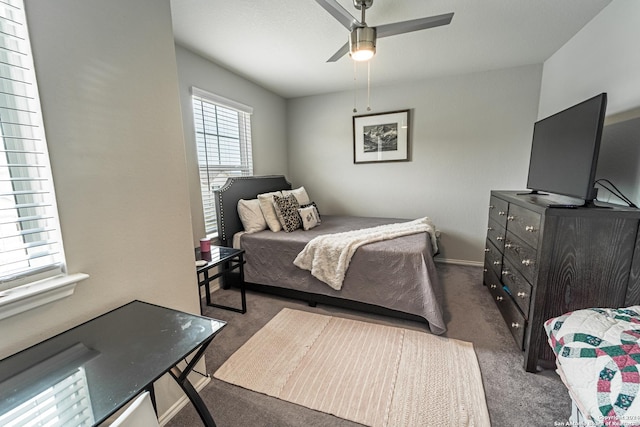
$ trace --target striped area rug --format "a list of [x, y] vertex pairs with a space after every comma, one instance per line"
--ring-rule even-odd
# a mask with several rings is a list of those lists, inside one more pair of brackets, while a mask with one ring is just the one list
[[421, 332], [293, 310], [285, 308], [252, 337], [217, 370], [214, 377], [226, 382], [369, 426], [409, 427], [426, 426], [490, 426], [479, 366], [471, 343], [435, 336]]

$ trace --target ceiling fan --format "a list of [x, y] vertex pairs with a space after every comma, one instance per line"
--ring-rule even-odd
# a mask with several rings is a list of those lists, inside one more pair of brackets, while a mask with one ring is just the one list
[[417, 19], [370, 27], [365, 23], [365, 11], [373, 4], [373, 0], [353, 0], [354, 7], [362, 12], [360, 22], [346, 10], [335, 0], [316, 0], [320, 5], [345, 27], [350, 31], [349, 42], [342, 46], [327, 62], [335, 62], [347, 53], [356, 61], [366, 61], [374, 55], [376, 50], [376, 39], [440, 26], [449, 24], [455, 14], [451, 13]]

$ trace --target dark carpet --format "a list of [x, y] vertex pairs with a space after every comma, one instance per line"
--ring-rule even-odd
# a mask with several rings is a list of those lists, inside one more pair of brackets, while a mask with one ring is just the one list
[[[565, 425], [570, 413], [570, 399], [564, 386], [555, 372], [549, 369], [535, 374], [525, 372], [523, 368], [523, 354], [518, 348], [488, 291], [482, 284], [482, 268], [437, 263], [439, 276], [444, 292], [444, 309], [448, 330], [445, 336], [473, 342], [481, 370], [492, 427], [524, 426], [539, 427]], [[326, 414], [228, 384], [213, 378], [200, 392], [218, 427], [291, 427], [308, 426], [355, 427], [361, 425]], [[248, 311], [245, 315], [205, 306], [204, 315], [227, 321], [228, 325], [214, 340], [205, 354], [207, 370], [211, 375], [235, 351], [284, 307], [420, 330], [426, 330], [426, 324], [363, 313], [321, 305], [312, 309], [304, 302], [276, 297], [258, 293], [247, 292]], [[170, 427], [187, 427], [203, 425], [193, 408], [189, 403], [166, 425]], [[237, 305], [240, 299], [238, 290], [221, 290], [211, 294], [216, 303]]]

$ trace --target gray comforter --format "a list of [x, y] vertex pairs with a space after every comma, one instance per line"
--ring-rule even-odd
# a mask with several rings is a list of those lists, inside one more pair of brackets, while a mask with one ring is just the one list
[[321, 224], [311, 230], [305, 231], [300, 229], [290, 233], [267, 230], [241, 236], [241, 247], [246, 250], [245, 280], [252, 283], [280, 287], [367, 303], [419, 316], [428, 321], [432, 333], [441, 334], [446, 330], [441, 307], [441, 291], [432, 257], [432, 247], [427, 233], [420, 233], [369, 244], [359, 247], [351, 260], [341, 291], [336, 290], [312, 276], [309, 272], [294, 266], [293, 261], [309, 240], [319, 235], [367, 228], [380, 225], [408, 221], [400, 219], [333, 216], [323, 215]]

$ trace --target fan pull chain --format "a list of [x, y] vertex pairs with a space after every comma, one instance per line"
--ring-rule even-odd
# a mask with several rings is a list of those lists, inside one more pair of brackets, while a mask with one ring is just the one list
[[371, 74], [371, 60], [370, 60], [368, 61], [367, 62], [367, 74], [368, 72], [367, 79], [367, 111], [371, 111], [370, 104], [370, 94]]
[[353, 112], [357, 114], [357, 107], [356, 109], [357, 99], [357, 81], [356, 83], [357, 75], [357, 62], [353, 60], [354, 67], [353, 82], [354, 82], [353, 86], [354, 94], [354, 105]]

